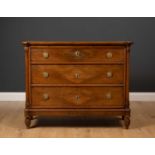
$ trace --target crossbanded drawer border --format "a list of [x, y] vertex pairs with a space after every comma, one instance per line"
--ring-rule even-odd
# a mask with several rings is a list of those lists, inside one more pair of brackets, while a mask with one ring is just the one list
[[[155, 92], [130, 92], [129, 95], [129, 100], [132, 101], [155, 101]], [[25, 92], [0, 92], [0, 101], [25, 101]]]

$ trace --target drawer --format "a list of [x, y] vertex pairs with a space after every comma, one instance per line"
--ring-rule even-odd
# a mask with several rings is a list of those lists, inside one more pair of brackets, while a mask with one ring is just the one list
[[124, 83], [124, 66], [122, 65], [31, 65], [32, 75], [32, 84], [120, 84]]
[[124, 88], [122, 87], [33, 87], [32, 90], [32, 108], [118, 108], [123, 107], [124, 103]]
[[103, 62], [124, 62], [125, 56], [125, 48], [121, 46], [112, 47], [108, 46], [102, 47], [104, 46], [98, 47], [91, 47], [93, 46], [85, 47], [78, 46], [76, 47], [68, 47], [64, 46], [58, 47], [52, 47], [54, 46], [46, 48], [44, 47], [31, 47], [31, 61], [36, 62], [57, 63], [76, 62], [96, 62], [98, 63]]

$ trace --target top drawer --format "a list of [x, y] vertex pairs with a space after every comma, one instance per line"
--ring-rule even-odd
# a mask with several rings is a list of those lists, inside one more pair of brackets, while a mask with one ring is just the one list
[[99, 63], [118, 62], [124, 62], [125, 60], [125, 48], [121, 46], [83, 46], [85, 47], [81, 46], [54, 46], [50, 47], [44, 46], [36, 46], [38, 47], [32, 46], [30, 50], [31, 56], [31, 61], [34, 62], [38, 63], [42, 62], [49, 63], [58, 63], [77, 62], [95, 62]]

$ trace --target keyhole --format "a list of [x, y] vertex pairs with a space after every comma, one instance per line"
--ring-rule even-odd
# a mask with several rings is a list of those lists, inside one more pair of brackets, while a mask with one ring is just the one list
[[75, 55], [78, 56], [80, 56], [80, 51], [76, 50], [78, 51], [75, 51]]

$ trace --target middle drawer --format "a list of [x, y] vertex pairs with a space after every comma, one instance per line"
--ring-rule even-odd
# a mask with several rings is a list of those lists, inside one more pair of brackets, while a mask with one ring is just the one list
[[32, 84], [123, 84], [124, 82], [124, 66], [122, 65], [32, 65], [31, 68], [32, 71], [31, 72]]

